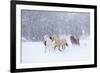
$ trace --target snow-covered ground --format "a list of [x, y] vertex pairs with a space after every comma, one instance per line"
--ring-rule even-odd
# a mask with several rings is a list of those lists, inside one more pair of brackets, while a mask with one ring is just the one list
[[71, 41], [68, 41], [69, 45], [70, 46], [66, 47], [66, 49], [61, 52], [57, 50], [55, 51], [53, 51], [53, 50], [49, 52], [50, 51], [45, 52], [45, 47], [43, 43], [44, 42], [29, 42], [23, 41], [22, 44], [22, 62], [23, 64], [38, 63], [45, 63], [60, 62], [75, 61], [81, 61], [85, 60], [85, 61], [90, 59], [90, 49], [91, 51], [90, 45], [90, 41], [89, 37], [88, 37], [84, 39], [80, 39], [80, 46], [76, 45], [73, 45], [69, 42]]

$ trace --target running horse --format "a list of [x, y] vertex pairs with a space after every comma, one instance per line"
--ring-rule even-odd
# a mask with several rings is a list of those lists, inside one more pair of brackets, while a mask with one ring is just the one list
[[75, 35], [71, 35], [70, 38], [72, 44], [76, 45], [80, 45], [79, 38]]

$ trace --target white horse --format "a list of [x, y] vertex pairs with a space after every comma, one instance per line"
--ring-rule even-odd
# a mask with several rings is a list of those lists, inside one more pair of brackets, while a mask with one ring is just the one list
[[49, 53], [51, 51], [54, 49], [55, 43], [52, 39], [52, 37], [50, 37], [47, 35], [45, 35], [44, 38], [45, 52], [47, 52], [48, 49]]

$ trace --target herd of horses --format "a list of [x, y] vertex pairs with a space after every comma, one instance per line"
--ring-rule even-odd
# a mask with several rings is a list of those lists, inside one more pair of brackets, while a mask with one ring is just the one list
[[[47, 49], [48, 50], [50, 51], [51, 50], [56, 50], [56, 49], [60, 51], [62, 51], [66, 49], [66, 47], [70, 46], [69, 45], [67, 39], [64, 37], [63, 37], [56, 35], [51, 36], [47, 35], [45, 35], [43, 41], [43, 42], [45, 46], [45, 53]], [[71, 43], [74, 45], [80, 45], [79, 38], [75, 35], [71, 35], [70, 38]]]

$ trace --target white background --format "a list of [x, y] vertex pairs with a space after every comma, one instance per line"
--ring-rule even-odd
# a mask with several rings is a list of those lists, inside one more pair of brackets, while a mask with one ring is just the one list
[[[0, 73], [10, 73], [10, 0], [1, 0], [0, 3]], [[99, 6], [100, 2], [99, 0], [98, 1], [96, 0], [35, 0], [33, 1], [38, 1], [57, 2], [67, 3], [80, 4], [96, 5], [98, 5], [98, 26], [97, 24], [98, 28], [97, 26], [98, 30], [98, 47], [97, 45], [98, 49], [97, 48], [98, 52], [98, 67], [96, 68], [91, 68], [77, 69], [63, 70], [48, 71], [36, 72], [39, 73], [57, 73], [55, 72], [62, 73], [75, 73], [73, 72], [78, 73], [99, 73], [100, 71], [100, 32], [99, 34], [100, 28], [99, 29], [100, 25], [100, 4]], [[34, 73], [36, 73], [35, 71]]]

